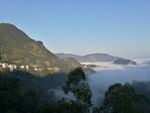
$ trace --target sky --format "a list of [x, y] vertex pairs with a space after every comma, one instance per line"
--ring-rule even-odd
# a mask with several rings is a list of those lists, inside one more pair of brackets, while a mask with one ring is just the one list
[[150, 0], [0, 0], [0, 23], [9, 23], [13, 24], [26, 33], [32, 38], [36, 40], [41, 40], [49, 50], [55, 53], [71, 53], [83, 55], [91, 53], [108, 53], [112, 55], [131, 58], [147, 57], [150, 56]]

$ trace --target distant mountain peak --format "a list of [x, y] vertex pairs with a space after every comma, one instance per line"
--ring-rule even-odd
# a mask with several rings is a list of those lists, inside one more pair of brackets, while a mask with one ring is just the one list
[[66, 54], [62, 53], [60, 54], [56, 54], [58, 57], [63, 58], [72, 57], [79, 61], [80, 62], [96, 62], [105, 61], [103, 62], [113, 61], [117, 60], [117, 57], [112, 56], [106, 53], [94, 53], [82, 56], [77, 55], [73, 54]]
[[136, 62], [133, 61], [128, 59], [123, 58], [110, 55], [106, 53], [92, 53], [87, 55], [81, 56], [73, 54], [69, 54], [61, 53], [60, 54], [56, 54], [58, 57], [63, 58], [72, 57], [79, 61], [80, 62], [113, 62], [117, 64], [118, 62], [118, 64], [122, 64], [126, 65], [127, 64], [131, 64], [136, 65]]

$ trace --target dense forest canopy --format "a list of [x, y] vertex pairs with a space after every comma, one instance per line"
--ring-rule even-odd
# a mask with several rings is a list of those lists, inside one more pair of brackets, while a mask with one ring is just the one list
[[[30, 73], [22, 71], [6, 72], [1, 72], [0, 75], [0, 113], [93, 113], [131, 113], [149, 113], [150, 111], [148, 102], [150, 98], [150, 82], [135, 82], [135, 81], [131, 84], [115, 84], [109, 87], [105, 94], [104, 99], [102, 104], [95, 108], [92, 104], [91, 100], [92, 96], [91, 89], [86, 80], [86, 76], [82, 68], [77, 68], [71, 72], [67, 75], [63, 74], [54, 74], [43, 77], [39, 77], [35, 76]], [[59, 87], [66, 94], [72, 94], [73, 98], [71, 99], [62, 97], [58, 99], [54, 92], [50, 91], [52, 89], [56, 89]]]

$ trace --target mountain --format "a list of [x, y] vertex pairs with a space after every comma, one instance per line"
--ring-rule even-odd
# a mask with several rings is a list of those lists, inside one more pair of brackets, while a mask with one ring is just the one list
[[83, 56], [71, 54], [59, 53], [55, 54], [60, 58], [66, 58], [71, 57], [75, 59], [80, 62], [113, 62], [115, 64], [121, 64], [125, 65], [129, 64], [136, 65], [136, 62], [128, 59], [123, 58], [110, 55], [109, 54], [101, 53], [90, 54]]
[[[82, 66], [76, 59], [72, 58], [65, 58], [60, 60], [62, 61], [62, 62], [68, 65], [67, 66], [69, 66], [73, 68], [76, 68], [78, 65], [78, 67], [82, 67]], [[68, 68], [69, 68], [70, 67], [68, 67]]]
[[81, 64], [74, 60], [74, 61], [71, 59], [66, 60], [68, 61], [62, 60], [61, 60], [54, 54], [47, 49], [41, 41], [36, 41], [32, 39], [26, 34], [15, 26], [11, 24], [5, 23], [1, 23], [0, 26], [0, 54], [2, 61], [3, 62], [8, 63], [15, 64], [18, 66], [25, 65], [29, 65], [31, 69], [37, 68], [40, 71], [47, 70], [52, 71], [56, 71], [65, 72], [71, 70], [76, 67], [81, 66], [79, 65]]
[[100, 53], [94, 53], [96, 54], [91, 54], [83, 56], [81, 59], [82, 62], [90, 62], [88, 61], [93, 62], [107, 62], [114, 61], [118, 59], [118, 57], [112, 56], [108, 54]]
[[67, 58], [63, 57], [65, 58], [60, 58], [60, 60], [67, 64], [69, 66], [73, 68], [80, 67], [82, 67], [86, 75], [87, 74], [95, 73], [95, 71], [89, 66], [84, 67], [86, 66], [81, 64], [74, 58], [70, 57], [65, 57]]
[[114, 64], [129, 65], [136, 65], [138, 64], [134, 61], [126, 59], [119, 59], [115, 61], [114, 60]]
[[69, 54], [61, 53], [56, 53], [56, 57], [57, 55], [58, 57], [63, 59], [68, 58], [73, 58], [79, 61], [80, 60], [82, 56], [73, 54]]
[[101, 61], [105, 62], [108, 62], [117, 60], [119, 57], [112, 56], [108, 54], [100, 53], [90, 54], [83, 56], [71, 54], [59, 53], [57, 54], [56, 55], [60, 58], [66, 58], [71, 57], [79, 61], [80, 62], [103, 62]]
[[142, 63], [146, 64], [150, 64], [150, 60], [147, 60]]
[[71, 57], [79, 61], [80, 62], [103, 62], [101, 61], [105, 62], [114, 61], [118, 59], [119, 57], [112, 56], [108, 54], [100, 53], [90, 54], [83, 56], [71, 54], [59, 53], [57, 54], [56, 55], [60, 58], [66, 58]]

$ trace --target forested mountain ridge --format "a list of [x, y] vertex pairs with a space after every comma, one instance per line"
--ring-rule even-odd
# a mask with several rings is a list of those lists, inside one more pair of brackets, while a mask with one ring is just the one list
[[104, 53], [98, 53], [88, 54], [83, 56], [72, 54], [59, 53], [55, 54], [60, 58], [66, 58], [71, 57], [75, 59], [79, 62], [113, 62], [115, 64], [119, 64], [128, 65], [126, 64], [136, 65], [136, 62], [135, 61], [124, 58], [114, 56]]
[[[0, 26], [0, 55], [2, 58], [2, 62], [13, 64], [15, 64], [19, 66], [24, 65], [28, 65], [32, 68], [35, 68], [41, 71], [45, 70], [52, 71], [55, 69], [55, 71], [62, 72], [68, 72], [76, 67], [81, 66], [77, 62], [74, 64], [75, 61], [73, 62], [71, 60], [67, 60], [67, 62], [63, 61], [65, 60], [60, 60], [57, 56], [48, 50], [41, 41], [36, 41], [32, 39], [26, 34], [15, 26], [11, 24], [5, 23], [1, 23]], [[73, 63], [74, 65], [72, 66], [69, 65], [69, 63]]]

